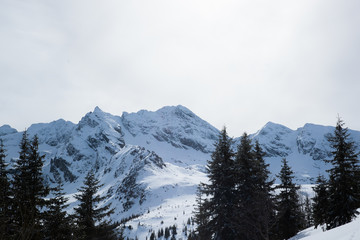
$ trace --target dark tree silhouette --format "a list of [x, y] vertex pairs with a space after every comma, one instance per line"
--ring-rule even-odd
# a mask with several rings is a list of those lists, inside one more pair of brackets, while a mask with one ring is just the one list
[[114, 212], [114, 209], [108, 204], [102, 207], [97, 206], [99, 202], [103, 201], [106, 197], [101, 197], [96, 193], [102, 185], [100, 184], [98, 179], [95, 176], [93, 172], [89, 172], [85, 178], [84, 182], [84, 186], [77, 190], [81, 193], [74, 196], [80, 202], [79, 206], [75, 208], [75, 217], [77, 226], [76, 233], [76, 239], [80, 239], [93, 240], [102, 239], [106, 240], [117, 239], [116, 236], [115, 229], [117, 225], [112, 223], [105, 218], [108, 217]]

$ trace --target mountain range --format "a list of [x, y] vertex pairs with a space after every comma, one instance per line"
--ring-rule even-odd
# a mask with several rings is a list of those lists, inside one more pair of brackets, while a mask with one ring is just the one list
[[[74, 196], [81, 185], [87, 172], [93, 170], [103, 186], [99, 193], [107, 198], [102, 204], [110, 202], [116, 209], [112, 219], [118, 221], [127, 217], [125, 235], [131, 238], [145, 239], [154, 230], [175, 224], [180, 228], [186, 227], [189, 231], [193, 226], [187, 224], [194, 209], [196, 187], [201, 182], [207, 182], [206, 166], [220, 131], [181, 105], [164, 107], [154, 112], [143, 110], [136, 113], [123, 113], [119, 116], [104, 112], [98, 107], [88, 113], [76, 124], [61, 119], [48, 123], [39, 123], [31, 125], [27, 130], [30, 138], [36, 134], [39, 139], [39, 148], [44, 157], [43, 171], [46, 182], [51, 185], [58, 179], [62, 179], [70, 204], [69, 213], [76, 204]], [[328, 166], [322, 160], [331, 158], [331, 149], [326, 138], [334, 131], [334, 127], [309, 124], [294, 130], [279, 124], [269, 122], [256, 133], [250, 134], [251, 139], [258, 141], [265, 153], [265, 159], [270, 165], [270, 170], [274, 178], [279, 171], [282, 158], [287, 158], [295, 174], [297, 183], [310, 184], [318, 174], [324, 174]], [[22, 133], [7, 125], [0, 127], [0, 138], [4, 140], [8, 160], [11, 169], [18, 155]], [[348, 130], [356, 144], [360, 143], [360, 131]], [[240, 138], [234, 138], [234, 150], [239, 142]]]

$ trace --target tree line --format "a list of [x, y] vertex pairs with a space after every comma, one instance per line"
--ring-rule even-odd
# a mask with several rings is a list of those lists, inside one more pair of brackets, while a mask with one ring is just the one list
[[328, 171], [330, 177], [327, 181], [324, 176], [319, 176], [314, 188], [315, 196], [312, 200], [307, 195], [305, 199], [300, 199], [299, 191], [300, 187], [294, 183], [294, 173], [284, 157], [280, 172], [277, 176], [281, 184], [274, 184], [274, 179], [271, 178], [268, 166], [263, 159], [264, 154], [258, 142], [253, 143], [248, 135], [244, 132], [236, 151], [233, 151], [233, 140], [228, 136], [225, 127], [221, 132], [215, 145], [215, 149], [207, 166], [208, 183], [201, 183], [198, 188], [197, 199], [197, 205], [195, 211], [195, 220], [197, 224], [196, 232], [191, 239], [206, 240], [212, 239], [217, 240], [238, 239], [245, 240], [281, 240], [290, 238], [303, 229], [313, 225], [317, 226], [321, 225], [327, 230], [348, 223], [358, 214], [357, 210], [360, 206], [360, 177], [359, 164], [355, 150], [355, 143], [351, 141], [348, 131], [339, 117], [334, 133], [328, 139], [333, 150], [333, 159], [327, 161], [332, 166]]
[[36, 135], [29, 141], [27, 131], [24, 131], [20, 144], [20, 150], [19, 155], [11, 172], [7, 169], [7, 165], [5, 161], [6, 153], [3, 142], [0, 138], [0, 227], [1, 239], [32, 240], [41, 240], [54, 239], [58, 240], [73, 239], [95, 240], [100, 239], [107, 240], [118, 239], [122, 239], [121, 233], [116, 232], [117, 223], [113, 223], [106, 219], [115, 211], [109, 204], [99, 207], [98, 204], [105, 199], [99, 196], [97, 192], [101, 185], [93, 172], [89, 172], [85, 178], [83, 186], [78, 189], [79, 193], [74, 196], [79, 202], [78, 206], [74, 208], [74, 214], [70, 215], [66, 212], [68, 198], [65, 197], [63, 190], [63, 185], [59, 179], [56, 186], [52, 188], [44, 184], [44, 180], [42, 174], [43, 161], [44, 157], [40, 154], [38, 137]]

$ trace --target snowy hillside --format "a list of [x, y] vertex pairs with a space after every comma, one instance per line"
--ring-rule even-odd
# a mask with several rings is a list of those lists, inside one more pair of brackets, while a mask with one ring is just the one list
[[306, 229], [302, 231], [294, 237], [289, 240], [325, 240], [323, 239], [330, 240], [355, 240], [360, 239], [360, 218], [358, 217], [357, 219], [349, 223], [339, 227], [323, 232], [320, 227], [318, 229], [310, 228]]
[[[76, 203], [73, 195], [82, 184], [84, 177], [89, 170], [94, 170], [104, 187], [100, 191], [116, 208], [114, 220], [133, 217], [127, 222], [126, 235], [135, 238], [144, 239], [152, 233], [148, 230], [156, 230], [174, 225], [178, 226], [179, 238], [183, 233], [181, 228], [191, 230], [192, 226], [187, 224], [194, 208], [196, 187], [201, 182], [206, 182], [205, 166], [211, 155], [219, 130], [200, 118], [183, 106], [164, 107], [154, 112], [143, 110], [136, 113], [124, 113], [120, 116], [109, 114], [96, 107], [93, 112], [89, 112], [76, 124], [61, 119], [50, 123], [33, 124], [28, 129], [29, 138], [37, 134], [39, 138], [41, 153], [45, 155], [44, 173], [46, 181], [51, 184], [60, 177], [65, 183], [65, 190], [70, 198], [70, 210]], [[326, 167], [321, 159], [330, 157], [330, 150], [325, 136], [333, 132], [333, 127], [326, 127], [312, 124], [308, 124], [296, 130], [292, 130], [284, 126], [269, 122], [260, 130], [250, 136], [254, 139], [258, 140], [266, 153], [266, 159], [274, 176], [279, 172], [281, 158], [286, 157], [296, 174], [297, 180], [302, 183], [310, 183], [311, 179], [324, 172]], [[20, 140], [23, 134], [5, 124], [0, 129], [0, 136], [3, 140], [11, 167], [18, 156]], [[360, 131], [350, 131], [354, 140], [360, 143]]]
[[[334, 127], [311, 124], [307, 124], [295, 130], [292, 130], [282, 125], [269, 122], [255, 134], [251, 135], [254, 140], [258, 140], [266, 154], [266, 159], [270, 165], [270, 169], [272, 173], [277, 173], [280, 171], [281, 161], [282, 158], [287, 158], [291, 167], [294, 171], [298, 183], [313, 183], [315, 178], [320, 174], [326, 174], [325, 170], [329, 167], [322, 160], [331, 158], [331, 149], [327, 140], [327, 137], [334, 132]], [[349, 130], [351, 137], [355, 142], [359, 150], [360, 138], [360, 131]]]

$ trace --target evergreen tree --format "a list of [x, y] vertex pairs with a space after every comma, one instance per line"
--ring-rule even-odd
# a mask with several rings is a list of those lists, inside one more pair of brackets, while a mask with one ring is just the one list
[[42, 228], [41, 223], [44, 216], [40, 209], [46, 205], [44, 198], [48, 193], [48, 189], [44, 186], [42, 174], [43, 156], [40, 156], [38, 146], [38, 139], [36, 135], [30, 143], [28, 139], [27, 132], [24, 131], [20, 146], [19, 160], [18, 158], [16, 162], [14, 178], [13, 182], [14, 202], [15, 223], [17, 226], [17, 239], [42, 239]]
[[329, 207], [328, 197], [327, 182], [324, 176], [319, 175], [317, 178], [315, 187], [313, 187], [314, 193], [315, 191], [315, 195], [313, 198], [313, 216], [315, 228], [316, 228], [320, 225], [326, 224], [327, 222], [327, 217], [328, 211], [331, 209], [328, 209]]
[[254, 173], [255, 179], [255, 184], [254, 188], [255, 192], [254, 207], [254, 213], [257, 231], [256, 232], [257, 239], [269, 240], [270, 232], [270, 226], [271, 220], [274, 210], [274, 202], [273, 189], [274, 179], [270, 179], [270, 171], [268, 170], [269, 164], [266, 164], [263, 158], [265, 154], [262, 150], [258, 141], [255, 142], [254, 153], [255, 169]]
[[269, 227], [271, 214], [273, 210], [272, 195], [271, 196], [273, 180], [269, 179], [270, 171], [269, 173], [268, 167], [263, 158], [264, 154], [258, 142], [253, 147], [251, 140], [245, 132], [240, 141], [235, 161], [236, 187], [236, 198], [237, 200], [235, 212], [236, 212], [237, 233], [238, 239], [249, 239], [253, 240], [262, 239], [269, 240]]
[[170, 231], [168, 227], [167, 228], [166, 226], [164, 235], [165, 239], [168, 239], [170, 236]]
[[31, 142], [30, 147], [29, 163], [30, 179], [30, 186], [28, 186], [30, 189], [30, 201], [31, 205], [30, 209], [31, 213], [34, 218], [36, 226], [41, 230], [41, 222], [43, 221], [45, 214], [41, 210], [41, 208], [46, 207], [49, 203], [44, 199], [49, 193], [49, 188], [44, 184], [44, 180], [42, 175], [42, 171], [44, 155], [40, 155], [39, 148], [39, 144], [37, 135], [35, 135]]
[[150, 236], [150, 240], [155, 240], [155, 232], [153, 231]]
[[76, 239], [80, 239], [93, 240], [101, 239], [105, 240], [116, 239], [115, 233], [114, 231], [117, 225], [118, 224], [113, 224], [104, 219], [110, 216], [114, 211], [109, 204], [102, 207], [97, 207], [98, 203], [104, 200], [106, 197], [101, 197], [96, 193], [102, 185], [100, 184], [98, 179], [95, 176], [93, 172], [89, 172], [85, 178], [84, 182], [84, 186], [79, 189], [80, 194], [75, 195], [75, 198], [81, 202], [78, 207], [74, 209], [77, 227], [76, 232]]
[[199, 239], [194, 231], [190, 231], [189, 235], [187, 239], [188, 240], [199, 240]]
[[329, 200], [329, 211], [327, 215], [327, 220], [326, 220], [328, 229], [334, 228], [347, 223], [351, 221], [358, 213], [357, 209], [360, 207], [360, 169], [359, 171], [358, 153], [355, 153], [355, 143], [350, 139], [350, 135], [347, 128], [344, 128], [344, 122], [339, 118], [333, 135], [328, 138], [328, 140], [333, 150], [332, 153], [334, 158], [328, 161], [332, 164], [332, 168], [328, 170], [329, 176], [328, 194]]
[[30, 218], [27, 206], [30, 206], [29, 197], [30, 193], [28, 187], [29, 181], [30, 183], [29, 165], [28, 161], [30, 152], [30, 146], [26, 130], [24, 132], [21, 141], [20, 146], [20, 150], [19, 157], [16, 161], [15, 167], [15, 171], [13, 179], [14, 209], [13, 208], [15, 221], [17, 231], [16, 238], [21, 239], [30, 239], [32, 236], [31, 230], [32, 226], [32, 223], [30, 223]]
[[258, 226], [256, 210], [257, 205], [256, 198], [258, 179], [258, 171], [252, 144], [250, 139], [246, 133], [244, 133], [240, 141], [237, 151], [235, 161], [235, 167], [236, 197], [236, 204], [234, 210], [236, 217], [234, 220], [236, 221], [236, 233], [238, 239], [258, 239]]
[[298, 231], [302, 229], [304, 219], [303, 218], [299, 202], [299, 197], [297, 192], [300, 187], [293, 183], [294, 174], [285, 158], [282, 161], [282, 167], [279, 175], [278, 176], [281, 182], [276, 188], [280, 190], [279, 194], [276, 198], [276, 211], [277, 209], [275, 232], [276, 232], [275, 239], [287, 239], [295, 235]]
[[207, 200], [203, 198], [202, 197], [203, 188], [203, 184], [199, 184], [196, 195], [196, 205], [194, 215], [195, 213], [195, 221], [197, 225], [197, 236], [199, 240], [206, 240], [211, 238], [211, 233], [208, 228], [208, 223], [209, 219], [208, 218], [208, 214], [206, 214], [206, 210], [204, 206], [206, 206], [206, 204], [204, 204]]
[[172, 236], [174, 236], [174, 238], [177, 234], [177, 228], [175, 224], [171, 227], [172, 231]]
[[9, 239], [12, 234], [11, 228], [12, 226], [12, 217], [11, 206], [12, 201], [11, 196], [10, 181], [8, 177], [7, 165], [5, 162], [5, 156], [6, 158], [5, 150], [2, 139], [0, 139], [0, 233], [2, 234], [2, 238], [5, 239]]
[[68, 240], [73, 238], [73, 226], [71, 217], [67, 215], [66, 211], [65, 209], [70, 205], [65, 203], [69, 200], [64, 197], [63, 185], [59, 179], [58, 185], [54, 188], [51, 189], [53, 192], [54, 197], [50, 199], [48, 207], [46, 214], [44, 226], [45, 228], [45, 239], [58, 240]]
[[313, 221], [313, 213], [312, 206], [310, 198], [306, 194], [305, 200], [303, 204], [303, 214], [305, 218], [305, 222], [304, 228], [309, 228], [307, 227], [313, 226], [314, 222]]
[[[233, 158], [234, 154], [231, 149], [232, 141], [228, 136], [225, 127], [221, 132], [218, 140], [215, 146], [215, 150], [211, 155], [212, 160], [208, 162], [207, 169], [209, 180], [209, 184], [203, 184], [203, 192], [207, 197], [206, 201], [203, 202], [203, 209], [205, 209], [202, 214], [207, 218], [207, 223], [205, 231], [207, 236], [208, 235], [212, 237], [209, 239], [214, 239], [218, 240], [223, 239], [236, 239], [236, 230], [234, 226], [234, 216], [233, 212], [235, 199], [234, 182], [234, 162]], [[200, 231], [199, 234], [203, 234]]]
[[160, 237], [164, 236], [164, 230], [165, 229], [161, 228], [160, 233]]

